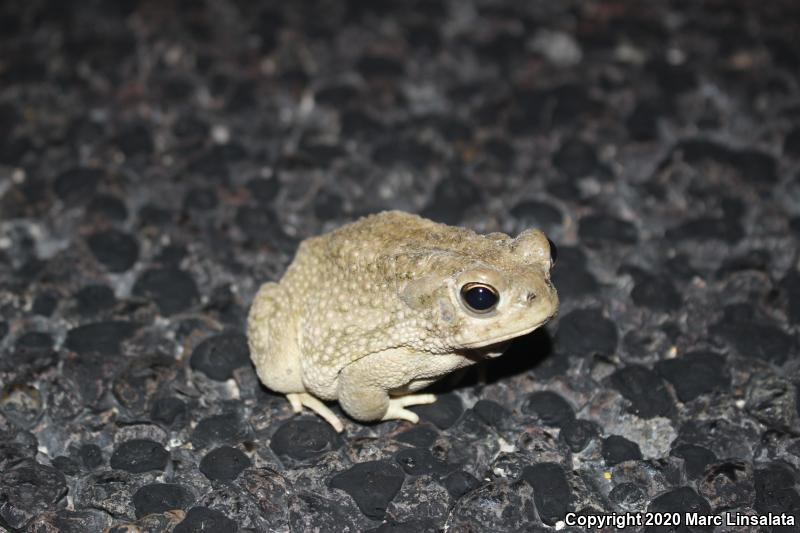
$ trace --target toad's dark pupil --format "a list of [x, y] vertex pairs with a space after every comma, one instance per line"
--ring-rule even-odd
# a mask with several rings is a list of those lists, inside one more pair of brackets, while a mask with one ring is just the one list
[[477, 311], [486, 311], [495, 306], [498, 300], [498, 295], [492, 290], [489, 287], [481, 285], [466, 285], [462, 291], [462, 295], [465, 302], [469, 307]]
[[548, 238], [549, 247], [550, 247], [551, 262], [554, 266], [556, 262], [558, 257], [558, 251], [557, 247], [553, 241]]

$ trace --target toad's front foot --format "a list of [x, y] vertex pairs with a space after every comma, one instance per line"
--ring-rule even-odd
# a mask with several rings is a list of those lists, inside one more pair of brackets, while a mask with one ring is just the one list
[[389, 399], [389, 405], [385, 415], [380, 419], [383, 421], [399, 419], [400, 420], [406, 420], [415, 424], [419, 422], [419, 417], [416, 413], [404, 408], [409, 406], [434, 403], [436, 400], [435, 394], [413, 394]]
[[301, 413], [303, 406], [307, 407], [327, 421], [334, 428], [337, 433], [341, 433], [344, 428], [343, 424], [335, 414], [320, 400], [308, 393], [291, 393], [286, 395], [295, 413]]

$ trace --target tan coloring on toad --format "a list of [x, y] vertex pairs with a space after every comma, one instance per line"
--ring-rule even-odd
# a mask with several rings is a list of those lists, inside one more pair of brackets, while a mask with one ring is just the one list
[[391, 211], [366, 217], [331, 232], [302, 242], [291, 264], [279, 283], [269, 282], [262, 285], [253, 302], [248, 319], [248, 341], [258, 377], [268, 388], [286, 395], [296, 413], [306, 406], [327, 420], [338, 431], [343, 431], [342, 421], [322, 402], [337, 400], [347, 414], [359, 421], [402, 419], [417, 423], [419, 416], [406, 407], [436, 401], [433, 394], [413, 394], [455, 370], [501, 354], [511, 339], [531, 332], [549, 320], [558, 310], [557, 292], [550, 282], [551, 244], [541, 231], [529, 228], [514, 239], [502, 233], [480, 235], [468, 229], [444, 225], [407, 213]]

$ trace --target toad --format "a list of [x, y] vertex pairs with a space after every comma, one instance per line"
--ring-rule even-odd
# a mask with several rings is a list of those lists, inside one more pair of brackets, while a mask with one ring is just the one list
[[434, 394], [414, 394], [447, 374], [486, 359], [499, 356], [511, 340], [539, 328], [557, 312], [558, 297], [549, 277], [556, 249], [541, 231], [529, 228], [514, 238], [502, 233], [480, 235], [468, 229], [445, 225], [405, 212], [389, 211], [364, 217], [324, 235], [303, 240], [281, 281], [262, 284], [249, 310], [247, 334], [252, 357], [259, 379], [270, 389], [286, 395], [295, 413], [306, 407], [320, 415], [340, 433], [344, 425], [323, 401], [338, 401], [343, 410], [354, 419], [365, 422], [398, 419], [418, 423], [418, 415], [407, 407], [435, 402]]

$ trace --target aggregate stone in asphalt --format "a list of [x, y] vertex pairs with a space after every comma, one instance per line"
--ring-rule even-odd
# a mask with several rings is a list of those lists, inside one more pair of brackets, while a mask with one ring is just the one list
[[[800, 520], [800, 6], [792, 0], [704, 2], [444, 0], [260, 2], [254, 0], [85, 2], [69, 8], [54, 0], [0, 3], [0, 530], [37, 532], [208, 531], [559, 531], [568, 513], [787, 513]], [[340, 435], [313, 413], [294, 414], [286, 398], [262, 387], [250, 361], [245, 328], [249, 305], [261, 282], [279, 280], [302, 240], [384, 209], [400, 209], [486, 233], [542, 228], [558, 250], [552, 278], [561, 299], [559, 314], [543, 328], [512, 342], [505, 355], [433, 384], [438, 402], [412, 407], [422, 422], [356, 423], [331, 402], [346, 428]], [[753, 527], [747, 531], [798, 531], [798, 525]], [[681, 524], [677, 531], [710, 531], [706, 527]]]

